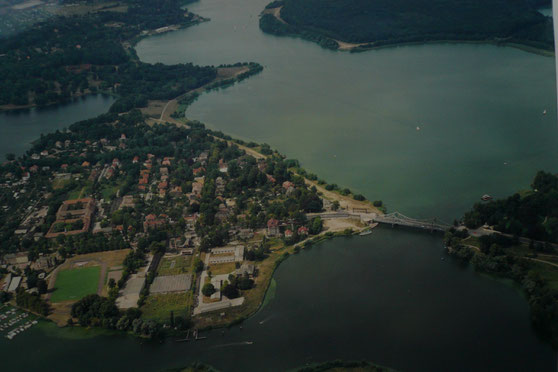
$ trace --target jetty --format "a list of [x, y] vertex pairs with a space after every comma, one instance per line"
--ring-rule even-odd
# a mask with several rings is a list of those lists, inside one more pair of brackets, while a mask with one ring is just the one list
[[0, 333], [6, 332], [5, 337], [10, 340], [11, 340], [16, 336], [32, 327], [34, 325], [38, 324], [38, 321], [33, 317], [29, 317], [29, 313], [20, 311], [21, 310], [11, 307], [6, 310], [2, 306], [2, 313], [0, 313]]

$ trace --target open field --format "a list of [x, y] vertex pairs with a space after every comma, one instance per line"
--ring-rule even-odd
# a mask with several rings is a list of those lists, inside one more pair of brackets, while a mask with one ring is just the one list
[[548, 287], [554, 290], [558, 290], [558, 268], [544, 263], [536, 262], [532, 262], [532, 269], [536, 271], [539, 275], [548, 282]]
[[118, 266], [122, 265], [123, 260], [130, 251], [130, 249], [124, 249], [120, 250], [108, 251], [102, 252], [98, 252], [79, 255], [73, 257], [67, 261], [68, 264], [72, 264], [76, 262], [81, 262], [91, 260], [95, 260], [100, 262], [108, 267]]
[[60, 189], [62, 188], [71, 181], [68, 179], [59, 178], [52, 181], [52, 186], [54, 190]]
[[55, 289], [50, 298], [53, 303], [71, 300], [76, 301], [89, 294], [97, 293], [99, 277], [101, 270], [100, 265], [80, 268], [62, 270], [58, 273], [55, 284]]
[[[125, 257], [130, 251], [130, 249], [125, 249], [113, 251], [98, 252], [80, 255], [75, 256], [69, 259], [52, 273], [49, 279], [49, 290], [56, 288], [61, 288], [61, 284], [58, 280], [58, 276], [65, 271], [76, 269], [80, 269], [94, 267], [97, 269], [96, 284], [95, 290], [89, 293], [96, 293], [102, 295], [106, 295], [106, 288], [105, 284], [107, 276], [107, 270], [112, 267], [116, 267], [121, 265]], [[69, 313], [72, 303], [80, 299], [78, 298], [57, 298], [59, 291], [55, 291], [50, 295], [50, 299], [53, 304], [53, 314], [49, 317], [59, 324], [65, 324], [65, 320], [69, 317]]]
[[81, 196], [85, 194], [85, 185], [83, 188], [74, 190], [69, 193], [67, 199], [70, 200], [79, 199], [83, 197]]
[[209, 271], [210, 271], [212, 275], [216, 275], [227, 274], [234, 272], [236, 269], [236, 265], [233, 261], [228, 263], [218, 264], [213, 264], [209, 266]]
[[141, 308], [142, 314], [142, 318], [147, 319], [152, 319], [164, 321], [168, 321], [170, 316], [170, 312], [173, 311], [175, 316], [188, 316], [190, 308], [192, 304], [192, 291], [187, 292], [150, 295], [147, 299], [145, 303]]
[[101, 189], [100, 191], [104, 200], [107, 201], [112, 200], [116, 194], [120, 187], [119, 185], [104, 185]]
[[161, 261], [158, 268], [157, 272], [159, 276], [175, 275], [187, 273], [191, 271], [192, 260], [192, 256], [176, 256], [174, 257], [164, 257]]

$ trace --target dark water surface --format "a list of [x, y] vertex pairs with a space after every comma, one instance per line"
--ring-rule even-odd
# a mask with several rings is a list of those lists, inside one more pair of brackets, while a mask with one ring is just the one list
[[115, 99], [113, 97], [100, 95], [91, 95], [77, 99], [69, 103], [41, 108], [35, 108], [23, 110], [6, 112], [0, 112], [0, 157], [4, 160], [5, 154], [10, 153], [21, 155], [31, 146], [31, 142], [37, 139], [40, 135], [49, 133], [69, 127], [74, 122], [91, 118], [106, 112]]
[[[279, 371], [309, 363], [335, 359], [366, 359], [406, 371], [553, 371], [555, 362], [552, 350], [536, 338], [529, 324], [527, 303], [514, 287], [480, 276], [444, 254], [439, 237], [401, 230], [378, 228], [370, 236], [337, 239], [320, 244], [285, 261], [278, 269], [275, 276], [277, 284], [275, 299], [240, 327], [207, 333], [208, 340], [186, 343], [141, 344], [132, 338], [120, 336], [83, 337], [88, 333], [81, 330], [57, 329], [50, 325], [32, 329], [10, 341], [0, 339], [0, 358], [7, 370], [80, 371], [152, 371], [202, 360], [224, 371]], [[14, 357], [24, 351], [25, 357]]]
[[[393, 48], [358, 54], [330, 52], [302, 40], [269, 36], [259, 32], [257, 15], [269, 0], [199, 1], [189, 9], [213, 20], [202, 25], [142, 41], [138, 46], [138, 55], [147, 62], [218, 64], [252, 60], [264, 64], [265, 72], [228, 89], [203, 95], [186, 114], [228, 134], [268, 143], [326, 179], [362, 193], [372, 199], [383, 199], [390, 209], [417, 216], [457, 217], [484, 193], [502, 196], [527, 186], [537, 169], [555, 170], [558, 157], [558, 134], [553, 59], [495, 46], [447, 44]], [[527, 302], [513, 286], [483, 277], [444, 255], [440, 236], [379, 228], [370, 236], [331, 240], [287, 260], [276, 271], [277, 295], [266, 307], [239, 327], [207, 333], [208, 339], [194, 343], [143, 343], [131, 337], [74, 329], [59, 329], [45, 322], [10, 341], [0, 337], [0, 370], [5, 371], [152, 371], [200, 360], [226, 371], [276, 371], [335, 358], [369, 360], [406, 371], [554, 371], [556, 357], [549, 346], [540, 342], [530, 327]], [[27, 143], [40, 134], [105, 111], [111, 103], [94, 97], [75, 106], [26, 114], [22, 117], [0, 116], [3, 133], [3, 152], [24, 152]], [[82, 116], [86, 108], [92, 109], [92, 115]]]
[[264, 64], [264, 72], [231, 88], [203, 95], [188, 109], [187, 116], [231, 135], [259, 142], [266, 142], [288, 156], [302, 161], [303, 166], [331, 182], [351, 188], [373, 200], [382, 199], [392, 211], [396, 210], [413, 217], [438, 217], [451, 222], [485, 194], [502, 197], [529, 186], [537, 169], [556, 171], [558, 167], [558, 128], [556, 116], [556, 90], [554, 58], [536, 55], [512, 48], [473, 44], [436, 44], [390, 48], [354, 54], [326, 50], [313, 43], [293, 38], [282, 38], [262, 33], [258, 27], [258, 14], [269, 0], [202, 0], [189, 6], [190, 10], [212, 20], [191, 28], [143, 40], [137, 47], [138, 54], [144, 61], [170, 63], [191, 61], [200, 64], [213, 64], [254, 61]]

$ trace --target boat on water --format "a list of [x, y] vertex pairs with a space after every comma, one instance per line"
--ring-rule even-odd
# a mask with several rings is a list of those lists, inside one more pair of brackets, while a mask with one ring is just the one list
[[370, 225], [371, 226], [361, 232], [359, 235], [361, 236], [365, 236], [371, 234], [373, 229], [378, 226], [378, 223], [374, 223]]
[[492, 196], [491, 196], [487, 194], [486, 194], [482, 196], [481, 199], [483, 201], [488, 201], [492, 199]]
[[547, 114], [547, 110], [546, 109], [543, 111], [543, 115], [546, 115]]

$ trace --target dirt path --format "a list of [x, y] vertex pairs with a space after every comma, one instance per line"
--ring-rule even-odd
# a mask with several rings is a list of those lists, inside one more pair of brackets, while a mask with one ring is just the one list
[[98, 284], [97, 293], [99, 296], [103, 296], [104, 280], [106, 276], [108, 267], [106, 263], [102, 262], [100, 262], [101, 269], [100, 271]]
[[51, 295], [54, 289], [54, 287], [57, 277], [59, 271], [62, 265], [60, 265], [54, 269], [49, 275], [48, 278], [47, 276], [48, 280], [47, 294], [45, 295], [46, 299], [50, 300]]
[[526, 257], [522, 257], [525, 259], [532, 261], [534, 261], [547, 264], [556, 267], [558, 267], [558, 264], [542, 260], [534, 258]]

